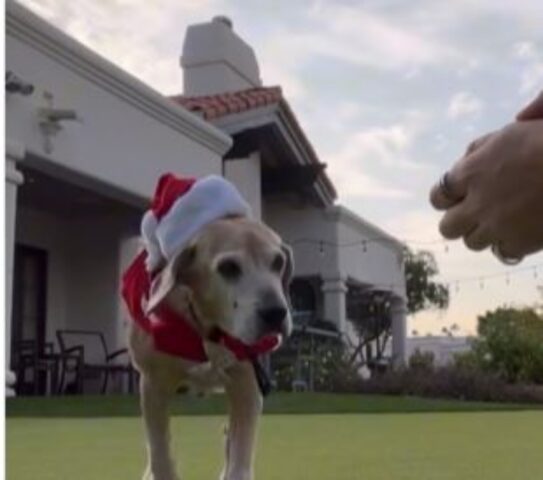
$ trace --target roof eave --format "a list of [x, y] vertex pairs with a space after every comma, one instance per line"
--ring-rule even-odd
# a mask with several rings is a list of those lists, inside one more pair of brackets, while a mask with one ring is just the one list
[[[226, 115], [212, 121], [215, 126], [221, 129], [226, 133], [233, 136], [247, 130], [273, 124], [279, 129], [300, 165], [320, 163], [315, 151], [299, 125], [286, 101], [282, 101], [277, 103], [237, 113]], [[331, 181], [324, 172], [319, 177], [314, 185], [316, 193], [324, 206], [332, 206], [337, 196], [336, 191]]]

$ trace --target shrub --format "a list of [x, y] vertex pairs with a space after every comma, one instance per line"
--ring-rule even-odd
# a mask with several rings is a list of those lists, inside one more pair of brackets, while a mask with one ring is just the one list
[[422, 371], [431, 371], [434, 369], [434, 365], [435, 357], [433, 352], [427, 351], [421, 351], [417, 348], [411, 356], [408, 363], [410, 369]]
[[388, 372], [381, 376], [359, 381], [357, 391], [361, 393], [401, 395], [411, 395], [425, 397], [481, 401], [543, 403], [543, 388], [535, 385], [515, 385], [509, 384], [496, 374], [490, 374], [475, 368], [461, 368], [457, 366], [450, 366], [428, 370], [406, 368]]
[[500, 308], [478, 318], [478, 336], [473, 343], [473, 350], [476, 362], [482, 370], [494, 373], [511, 383], [532, 383], [543, 384], [543, 319], [535, 310], [528, 308], [522, 309]]

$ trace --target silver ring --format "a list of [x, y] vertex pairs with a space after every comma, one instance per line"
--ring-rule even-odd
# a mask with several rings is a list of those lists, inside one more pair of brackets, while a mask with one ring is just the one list
[[441, 177], [438, 184], [438, 188], [446, 199], [455, 204], [463, 200], [463, 198], [459, 196], [454, 193], [452, 188], [451, 188], [449, 176], [449, 172], [445, 172]]
[[502, 253], [501, 248], [499, 244], [495, 244], [491, 246], [491, 250], [495, 257], [501, 262], [506, 265], [511, 266], [519, 264], [523, 260], [524, 256], [519, 256], [515, 257], [507, 256]]

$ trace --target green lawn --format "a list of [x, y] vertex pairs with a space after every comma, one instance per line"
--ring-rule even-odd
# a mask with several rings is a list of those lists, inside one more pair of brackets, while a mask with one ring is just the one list
[[[257, 458], [257, 480], [502, 480], [535, 480], [543, 477], [543, 411], [526, 407], [376, 397], [275, 395], [268, 403], [268, 411], [281, 413], [265, 415], [262, 421]], [[144, 454], [142, 429], [138, 418], [133, 415], [133, 399], [91, 398], [41, 401], [21, 399], [8, 402], [7, 437], [7, 480], [125, 480], [141, 478]], [[223, 400], [213, 399], [201, 402], [182, 400], [174, 408], [194, 408], [199, 415], [173, 417], [172, 427], [176, 456], [186, 480], [217, 479], [221, 464], [223, 415], [205, 415], [202, 404], [212, 413], [223, 410]], [[43, 417], [24, 415], [25, 410], [40, 411], [40, 404]], [[80, 417], [84, 404], [91, 418]], [[335, 409], [346, 414], [318, 413]], [[305, 409], [315, 414], [298, 414]], [[121, 416], [109, 416], [117, 412]]]

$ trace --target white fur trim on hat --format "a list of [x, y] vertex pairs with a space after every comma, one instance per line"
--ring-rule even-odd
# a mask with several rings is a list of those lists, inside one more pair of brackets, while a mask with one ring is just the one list
[[152, 271], [160, 266], [163, 261], [171, 259], [173, 255], [181, 249], [206, 225], [216, 220], [232, 215], [251, 217], [251, 209], [233, 184], [219, 176], [211, 175], [196, 181], [189, 191], [177, 199], [167, 213], [157, 222], [153, 212], [149, 211], [144, 215], [141, 228], [148, 255], [147, 268]]

